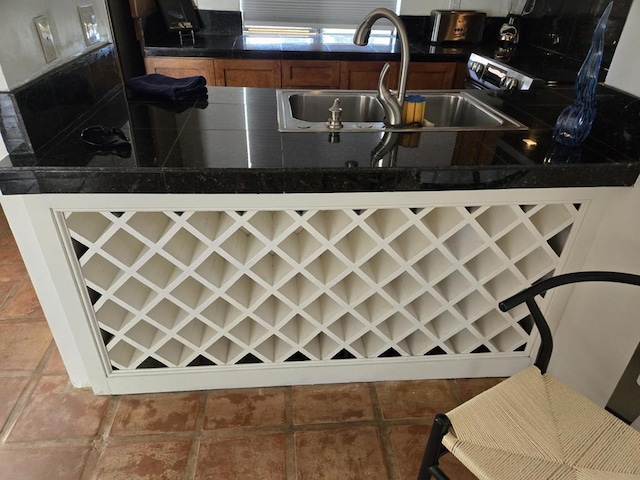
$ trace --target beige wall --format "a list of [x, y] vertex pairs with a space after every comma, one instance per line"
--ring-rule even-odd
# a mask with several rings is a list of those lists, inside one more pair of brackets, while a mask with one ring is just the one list
[[[13, 89], [40, 76], [44, 73], [66, 63], [87, 50], [79, 18], [77, 6], [93, 4], [99, 25], [100, 34], [105, 41], [109, 39], [108, 17], [104, 0], [0, 0], [0, 63], [4, 76], [0, 75], [0, 90]], [[59, 58], [48, 64], [45, 60], [33, 18], [40, 15], [48, 15]]]
[[640, 97], [640, 62], [637, 61], [638, 55], [637, 50], [640, 43], [640, 13], [640, 0], [636, 0], [632, 5], [619, 42], [617, 46], [611, 66], [605, 83], [611, 86]]
[[0, 92], [3, 91], [8, 91], [8, 87], [4, 73], [0, 64]]
[[[640, 341], [640, 288], [631, 286], [597, 283], [588, 283], [574, 287], [558, 328], [554, 335], [555, 345], [549, 371], [604, 407]], [[606, 202], [603, 218], [596, 235], [592, 238], [581, 238], [580, 242], [586, 242], [591, 247], [581, 271], [608, 270], [640, 274], [640, 181], [633, 188], [612, 189], [610, 199]]]

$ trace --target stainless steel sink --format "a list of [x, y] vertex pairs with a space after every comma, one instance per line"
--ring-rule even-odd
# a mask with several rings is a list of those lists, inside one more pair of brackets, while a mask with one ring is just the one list
[[337, 96], [327, 91], [323, 92], [315, 91], [314, 92], [294, 93], [288, 96], [290, 111], [293, 119], [311, 123], [326, 123], [329, 116], [329, 110], [335, 98], [339, 98], [342, 109], [342, 122], [381, 122], [384, 116], [384, 110], [374, 94], [345, 94], [341, 91]]
[[383, 124], [384, 111], [377, 99], [375, 91], [325, 90], [277, 90], [279, 132], [324, 132], [333, 131], [326, 126], [330, 114], [329, 109], [336, 98], [340, 99], [343, 128], [334, 131], [348, 132], [397, 131], [403, 132], [434, 131], [510, 130], [527, 130], [526, 126], [463, 91], [423, 91], [410, 93], [426, 97], [425, 126], [399, 127], [388, 127]]

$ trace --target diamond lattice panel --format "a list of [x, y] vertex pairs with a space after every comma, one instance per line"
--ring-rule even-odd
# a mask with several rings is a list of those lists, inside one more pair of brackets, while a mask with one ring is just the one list
[[518, 205], [371, 209], [249, 211], [63, 212], [112, 367], [126, 369], [307, 361], [489, 352], [498, 353], [525, 350], [532, 329], [524, 309], [506, 314], [496, 309], [497, 302], [554, 271], [577, 213], [575, 204]]

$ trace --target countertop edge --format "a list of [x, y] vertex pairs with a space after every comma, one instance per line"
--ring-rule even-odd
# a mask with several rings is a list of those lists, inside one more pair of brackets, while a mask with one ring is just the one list
[[0, 192], [5, 195], [56, 194], [62, 193], [159, 194], [262, 194], [388, 192], [518, 189], [605, 187], [629, 187], [634, 185], [640, 173], [640, 163], [611, 165], [582, 165], [579, 176], [571, 165], [542, 165], [535, 168], [520, 166], [499, 166], [431, 168], [367, 168], [283, 169], [235, 169], [231, 168], [146, 170], [138, 169], [77, 168], [17, 167], [10, 170], [0, 168]]

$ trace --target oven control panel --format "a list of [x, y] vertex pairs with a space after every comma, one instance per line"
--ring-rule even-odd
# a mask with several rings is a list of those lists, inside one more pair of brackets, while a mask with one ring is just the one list
[[527, 90], [541, 83], [542, 81], [525, 73], [487, 57], [472, 53], [467, 64], [469, 77], [478, 88], [508, 90]]

